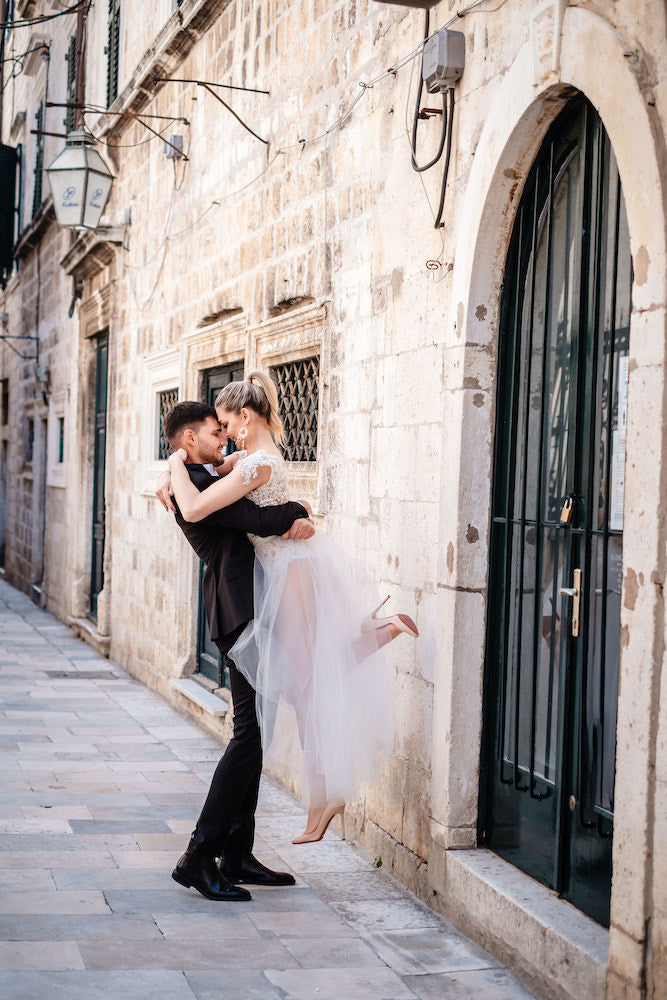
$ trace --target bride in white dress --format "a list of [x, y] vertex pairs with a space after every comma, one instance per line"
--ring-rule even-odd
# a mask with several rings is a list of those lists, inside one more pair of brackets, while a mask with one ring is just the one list
[[[365, 785], [377, 781], [391, 753], [393, 741], [393, 678], [380, 648], [403, 632], [417, 637], [416, 624], [405, 614], [378, 619], [377, 595], [365, 572], [327, 537], [319, 533], [309, 540], [249, 537], [255, 549], [254, 617], [228, 654], [257, 692], [257, 708], [265, 751], [270, 745], [280, 699], [294, 708], [303, 754], [304, 781], [309, 807], [306, 831], [292, 843], [320, 841], [333, 817], [339, 814], [344, 838], [344, 805]], [[229, 473], [200, 494], [188, 476], [181, 449], [169, 458], [173, 489], [184, 519], [195, 522], [245, 496], [261, 506], [284, 503], [289, 498], [287, 469], [277, 446], [284, 439], [275, 385], [267, 374], [255, 371], [246, 380], [223, 387], [215, 402], [223, 433], [242, 449], [224, 463]]]

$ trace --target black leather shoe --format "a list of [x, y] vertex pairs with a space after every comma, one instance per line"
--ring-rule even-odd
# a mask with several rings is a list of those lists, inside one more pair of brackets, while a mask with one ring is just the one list
[[235, 861], [221, 856], [220, 863], [220, 873], [223, 879], [235, 883], [244, 883], [265, 886], [290, 886], [296, 884], [293, 876], [286, 872], [276, 872], [263, 865], [252, 854], [242, 855], [240, 860]]
[[250, 901], [252, 897], [248, 891], [223, 878], [213, 856], [204, 853], [199, 849], [190, 847], [178, 861], [171, 877], [185, 888], [193, 887], [207, 899], [223, 901]]

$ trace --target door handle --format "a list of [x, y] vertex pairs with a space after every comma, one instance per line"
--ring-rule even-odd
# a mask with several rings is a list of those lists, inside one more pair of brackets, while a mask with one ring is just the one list
[[580, 617], [581, 583], [582, 571], [578, 568], [573, 569], [573, 587], [561, 587], [559, 590], [560, 595], [572, 598], [571, 633], [574, 638], [579, 636]]

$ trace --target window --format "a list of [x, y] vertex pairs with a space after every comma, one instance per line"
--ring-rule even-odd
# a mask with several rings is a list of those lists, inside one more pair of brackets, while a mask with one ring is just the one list
[[108, 22], [108, 43], [106, 48], [107, 62], [107, 108], [111, 105], [118, 95], [119, 59], [120, 35], [121, 0], [108, 0], [109, 17]]
[[167, 413], [183, 394], [179, 387], [180, 361], [180, 347], [153, 357], [146, 361], [144, 367], [142, 402], [140, 416], [142, 431], [141, 459], [142, 463], [142, 492], [146, 495], [153, 495], [156, 480], [160, 473], [165, 470], [166, 460], [171, 450], [164, 433], [164, 425]]
[[47, 486], [52, 487], [65, 488], [66, 484], [65, 466], [66, 456], [65, 430], [66, 416], [65, 410], [66, 398], [66, 392], [53, 393], [49, 401], [49, 411], [46, 446], [47, 470]]
[[8, 378], [0, 379], [0, 424], [4, 426], [8, 424], [9, 420], [9, 382]]
[[33, 195], [32, 218], [36, 215], [41, 205], [42, 199], [42, 189], [44, 158], [44, 138], [43, 134], [44, 116], [44, 103], [42, 100], [35, 115], [36, 129], [36, 155], [34, 173], [34, 184]]
[[317, 458], [317, 442], [319, 391], [319, 355], [273, 366], [270, 370], [278, 388], [279, 410], [285, 431], [283, 451], [286, 460], [298, 462], [315, 462]]
[[166, 418], [169, 412], [178, 401], [178, 387], [164, 390], [157, 393], [158, 416], [157, 423], [157, 453], [155, 457], [159, 460], [166, 460], [171, 452], [171, 447], [167, 438], [164, 430]]

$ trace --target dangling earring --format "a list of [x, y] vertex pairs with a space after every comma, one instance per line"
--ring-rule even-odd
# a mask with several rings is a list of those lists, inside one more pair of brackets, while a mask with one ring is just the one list
[[242, 450], [246, 449], [245, 448], [245, 444], [247, 435], [247, 428], [243, 425], [237, 433], [236, 441], [237, 447]]

